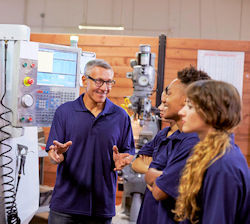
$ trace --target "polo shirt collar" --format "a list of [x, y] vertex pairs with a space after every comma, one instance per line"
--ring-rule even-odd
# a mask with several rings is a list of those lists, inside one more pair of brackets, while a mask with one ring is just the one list
[[173, 134], [168, 137], [169, 138], [172, 140], [175, 140], [173, 139], [178, 140], [183, 140], [183, 138], [185, 138], [188, 134], [189, 136], [192, 135], [197, 137], [197, 134], [195, 133], [186, 133], [182, 132], [178, 129], [179, 130], [176, 130]]
[[113, 103], [107, 98], [106, 97], [106, 101], [105, 104], [104, 109], [101, 113], [102, 115], [111, 114], [115, 112], [115, 108]]
[[167, 133], [172, 129], [169, 127], [167, 127], [162, 130], [164, 130], [161, 135], [161, 139], [164, 141], [168, 139], [173, 140], [182, 140], [185, 135], [184, 133], [179, 131], [179, 129], [177, 130], [169, 136], [166, 138]]
[[235, 137], [235, 135], [236, 134], [232, 133], [228, 136], [230, 137], [230, 141], [231, 145], [234, 145], [235, 143], [235, 139], [234, 141]]
[[[88, 111], [88, 110], [85, 105], [83, 101], [83, 99], [84, 93], [82, 94], [74, 101], [73, 102], [73, 108], [77, 111], [81, 112], [85, 112]], [[113, 103], [107, 98], [106, 97], [105, 105], [103, 111], [101, 113], [102, 115], [114, 113], [115, 112], [115, 108]]]

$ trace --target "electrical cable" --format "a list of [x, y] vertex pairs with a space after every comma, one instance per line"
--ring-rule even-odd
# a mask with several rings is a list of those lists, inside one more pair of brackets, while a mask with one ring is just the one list
[[8, 44], [6, 40], [5, 42], [5, 48], [4, 69], [5, 67], [4, 74], [4, 92], [0, 102], [1, 106], [3, 106], [5, 110], [5, 112], [1, 112], [0, 117], [0, 118], [4, 123], [0, 128], [1, 137], [0, 141], [0, 145], [4, 146], [5, 147], [1, 147], [6, 149], [5, 151], [1, 152], [0, 157], [3, 157], [4, 161], [0, 168], [4, 171], [2, 177], [2, 178], [6, 180], [4, 181], [3, 186], [6, 186], [7, 189], [3, 191], [4, 196], [6, 213], [7, 213], [7, 220], [8, 224], [20, 224], [21, 222], [20, 218], [18, 216], [16, 202], [16, 194], [15, 185], [14, 183], [15, 179], [11, 174], [15, 172], [11, 166], [10, 168], [10, 164], [14, 161], [13, 160], [8, 154], [12, 149], [11, 145], [5, 143], [5, 141], [10, 139], [12, 137], [10, 132], [4, 130], [4, 128], [11, 126], [11, 122], [8, 120], [4, 118], [4, 115], [11, 113], [12, 113], [12, 110], [4, 104], [3, 100], [4, 100], [6, 93], [7, 76], [6, 72], [7, 62], [7, 50]]

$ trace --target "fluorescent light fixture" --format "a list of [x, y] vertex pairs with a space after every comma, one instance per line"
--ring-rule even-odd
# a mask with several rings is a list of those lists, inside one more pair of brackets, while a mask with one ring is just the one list
[[79, 25], [78, 27], [79, 29], [83, 29], [98, 30], [115, 30], [119, 31], [124, 30], [124, 27], [120, 26], [108, 26], [102, 25], [104, 26], [89, 25]]

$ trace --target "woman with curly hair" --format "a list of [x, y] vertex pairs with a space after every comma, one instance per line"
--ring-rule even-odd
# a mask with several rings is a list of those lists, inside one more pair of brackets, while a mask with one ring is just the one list
[[234, 142], [234, 137], [232, 133], [241, 120], [241, 100], [238, 91], [230, 84], [220, 81], [208, 80], [206, 81], [198, 81], [190, 85], [187, 90], [187, 98], [185, 106], [179, 111], [179, 115], [182, 117], [183, 125], [182, 131], [187, 133], [196, 132], [200, 138], [200, 142], [196, 145], [187, 161], [181, 176], [179, 187], [179, 195], [176, 202], [176, 206], [174, 211], [176, 220], [184, 223], [221, 224], [239, 223], [238, 224], [250, 223], [250, 178], [248, 166], [246, 161], [238, 146]]

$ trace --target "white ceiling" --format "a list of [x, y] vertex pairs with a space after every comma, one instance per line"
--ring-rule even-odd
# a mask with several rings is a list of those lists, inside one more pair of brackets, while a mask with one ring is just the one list
[[[212, 39], [237, 40], [250, 40], [250, 0], [69, 0], [0, 0], [0, 23], [5, 24], [26, 24], [31, 28], [31, 32], [69, 33], [96, 34], [108, 34], [146, 36], [157, 36], [161, 34], [165, 34], [169, 37]], [[125, 26], [125, 31], [107, 31], [79, 30], [78, 25], [82, 23], [100, 25], [121, 25]]]

